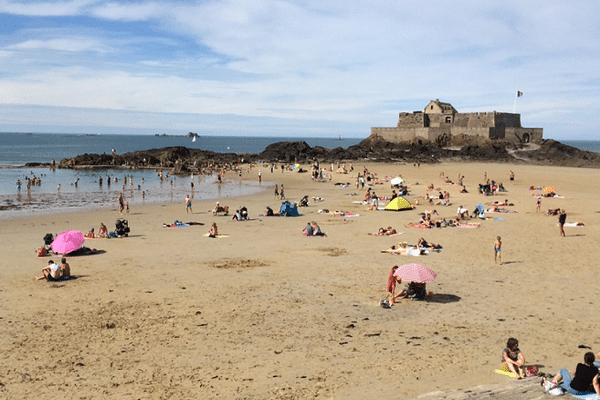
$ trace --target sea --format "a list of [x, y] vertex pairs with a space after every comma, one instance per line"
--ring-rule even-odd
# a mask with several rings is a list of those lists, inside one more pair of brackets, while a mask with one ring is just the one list
[[[260, 184], [255, 180], [241, 180], [232, 174], [221, 184], [216, 184], [216, 176], [197, 175], [186, 177], [168, 176], [168, 170], [162, 171], [163, 179], [159, 178], [159, 170], [98, 170], [90, 171], [42, 168], [23, 168], [26, 163], [48, 163], [84, 154], [111, 154], [113, 149], [117, 154], [175, 146], [180, 146], [223, 153], [249, 154], [259, 154], [270, 144], [288, 141], [304, 141], [311, 146], [320, 146], [331, 149], [341, 147], [345, 149], [360, 142], [365, 138], [304, 137], [197, 136], [196, 140], [186, 136], [124, 135], [112, 134], [22, 133], [0, 132], [0, 220], [22, 216], [116, 207], [119, 193], [123, 192], [130, 209], [140, 204], [183, 202], [186, 194], [195, 199], [209, 200], [248, 195], [269, 189], [269, 183]], [[563, 141], [561, 142], [583, 150], [600, 152], [600, 141]], [[24, 184], [27, 178], [39, 178], [41, 184], [28, 187]], [[269, 173], [271, 169], [266, 166], [262, 168], [259, 161], [257, 168], [262, 169], [262, 173]]]
[[[357, 144], [365, 138], [308, 137], [304, 138], [290, 137], [199, 136], [195, 139], [183, 135], [176, 136], [45, 133], [28, 133], [0, 132], [0, 219], [24, 216], [116, 207], [118, 195], [122, 192], [131, 209], [140, 204], [172, 203], [183, 202], [187, 194], [195, 200], [220, 199], [254, 194], [271, 187], [266, 183], [259, 184], [256, 180], [241, 180], [234, 174], [227, 176], [222, 184], [216, 184], [216, 176], [197, 175], [188, 177], [168, 176], [168, 170], [163, 170], [163, 180], [159, 176], [159, 170], [98, 170], [90, 171], [42, 168], [23, 168], [26, 163], [48, 163], [85, 154], [111, 154], [113, 149], [117, 154], [176, 146], [212, 151], [222, 153], [259, 154], [270, 144], [288, 141], [304, 141], [309, 145], [332, 149], [340, 147], [347, 148]], [[40, 184], [27, 187], [26, 178], [38, 177]], [[269, 167], [262, 168], [259, 161], [258, 167], [263, 174], [271, 172]]]

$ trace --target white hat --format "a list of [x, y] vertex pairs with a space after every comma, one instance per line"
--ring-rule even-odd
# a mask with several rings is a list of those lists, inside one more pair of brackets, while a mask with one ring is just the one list
[[216, 204], [220, 204], [217, 200]]

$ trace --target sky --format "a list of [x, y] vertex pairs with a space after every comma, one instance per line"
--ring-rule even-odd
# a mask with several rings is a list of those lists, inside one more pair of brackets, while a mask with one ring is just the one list
[[99, 0], [41, 1], [0, 0], [0, 131], [153, 134], [185, 134], [190, 131], [208, 135], [368, 137], [371, 127], [396, 127], [399, 112], [422, 111], [431, 99], [450, 103], [460, 112], [518, 112], [524, 127], [543, 127], [545, 139], [600, 140], [598, 125], [600, 109], [600, 0], [555, 1], [537, 0], [390, 1], [336, 0], [109, 1]]

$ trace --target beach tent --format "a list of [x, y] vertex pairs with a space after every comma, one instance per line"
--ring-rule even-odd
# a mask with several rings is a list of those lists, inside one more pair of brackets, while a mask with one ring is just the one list
[[282, 203], [280, 210], [280, 215], [285, 216], [289, 216], [296, 217], [300, 216], [296, 204], [292, 204], [288, 201], [286, 201]]
[[398, 211], [407, 210], [411, 210], [414, 208], [409, 202], [407, 199], [401, 196], [398, 196], [391, 201], [385, 206], [385, 210]]

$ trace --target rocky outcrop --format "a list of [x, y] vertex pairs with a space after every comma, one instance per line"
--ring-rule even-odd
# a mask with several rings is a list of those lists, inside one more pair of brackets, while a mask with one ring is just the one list
[[319, 146], [311, 147], [305, 142], [282, 142], [269, 145], [261, 154], [247, 154], [219, 153], [183, 147], [173, 147], [128, 153], [120, 155], [94, 154], [86, 154], [61, 160], [57, 168], [169, 168], [172, 174], [188, 174], [196, 169], [211, 168], [236, 163], [242, 158], [247, 162], [255, 162], [259, 160], [269, 163], [304, 163], [316, 160], [327, 163], [340, 161], [365, 160], [376, 162], [437, 163], [445, 160], [475, 162], [503, 162], [600, 168], [600, 154], [581, 150], [550, 139], [544, 140], [538, 145], [521, 144], [505, 141], [491, 141], [465, 136], [458, 136], [434, 142], [418, 139], [401, 143], [391, 143], [376, 137], [369, 137], [357, 145], [346, 148], [327, 149]]

